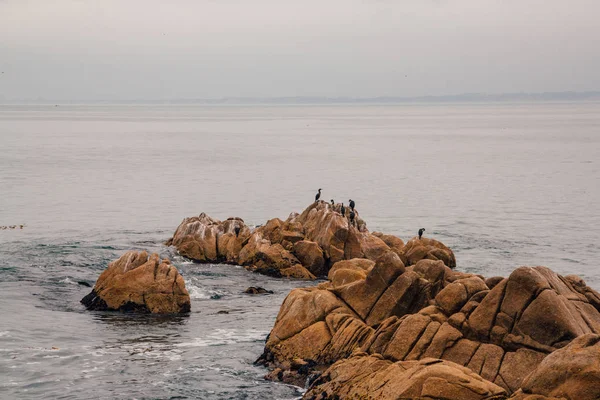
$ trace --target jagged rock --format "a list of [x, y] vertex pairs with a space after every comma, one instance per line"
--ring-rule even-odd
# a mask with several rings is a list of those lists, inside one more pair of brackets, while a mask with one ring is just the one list
[[509, 399], [512, 400], [568, 400], [563, 397], [558, 398], [554, 397], [549, 397], [541, 395], [537, 395], [527, 394], [523, 393], [520, 389], [512, 395]]
[[367, 259], [355, 258], [353, 259], [340, 261], [334, 264], [329, 271], [328, 278], [331, 282], [333, 288], [340, 287], [362, 279], [365, 279], [368, 273], [374, 266], [375, 262]]
[[585, 334], [573, 340], [570, 344], [563, 348], [555, 351], [546, 357], [528, 377], [522, 383], [521, 387], [523, 395], [540, 395], [551, 397], [563, 398], [569, 400], [589, 400], [600, 399], [600, 336], [595, 334]]
[[456, 262], [454, 254], [449, 248], [442, 243], [436, 240], [424, 237], [420, 239], [415, 237], [408, 241], [404, 246], [403, 251], [408, 261], [408, 265], [412, 265], [423, 259], [440, 260], [450, 268], [456, 268]]
[[300, 240], [293, 245], [293, 252], [300, 262], [305, 267], [315, 276], [325, 276], [327, 272], [325, 266], [325, 261], [323, 251], [317, 243], [312, 241]]
[[391, 251], [387, 253], [379, 258], [372, 269], [371, 268], [365, 278], [342, 286], [336, 285], [333, 291], [340, 298], [363, 319], [366, 319], [374, 305], [379, 300], [383, 293], [394, 280], [405, 271], [403, 263], [397, 255]]
[[279, 270], [282, 277], [294, 278], [298, 279], [311, 280], [315, 280], [316, 278], [314, 275], [300, 264], [295, 264], [293, 266]]
[[399, 256], [405, 265], [408, 265], [408, 261], [404, 252], [404, 246], [405, 244], [403, 240], [393, 235], [386, 234], [379, 232], [373, 232], [373, 235], [379, 238], [393, 251]]
[[[441, 261], [423, 259], [406, 269], [395, 252], [389, 251], [374, 264], [362, 259], [337, 262], [330, 270], [329, 281], [306, 293], [303, 288], [292, 291], [286, 302], [301, 295], [307, 297], [295, 310], [302, 313], [302, 327], [292, 335], [268, 341], [265, 349], [267, 365], [280, 368], [284, 377], [294, 376], [295, 382], [301, 382], [298, 372], [288, 373], [290, 356], [301, 354], [314, 363], [312, 370], [319, 370], [359, 349], [369, 354], [379, 354], [390, 362], [421, 360], [428, 357], [449, 361], [468, 368], [483, 378], [505, 389], [508, 394], [518, 391], [525, 377], [551, 353], [563, 347], [576, 338], [587, 333], [600, 333], [600, 313], [596, 307], [600, 295], [575, 277], [561, 277], [545, 267], [521, 267], [500, 282], [487, 281], [482, 276], [452, 270]], [[278, 317], [273, 332], [284, 326], [297, 326], [298, 315], [288, 306]], [[312, 300], [317, 297], [326, 298], [328, 307]], [[486, 281], [495, 285], [490, 291]], [[312, 341], [318, 345], [304, 348]], [[298, 345], [303, 349], [299, 354]]]
[[507, 278], [494, 287], [468, 316], [465, 321], [464, 330], [470, 335], [484, 341], [500, 345], [508, 349], [526, 347], [548, 353], [564, 346], [577, 337], [587, 333], [600, 333], [600, 314], [584, 294], [579, 293], [568, 280], [558, 275], [546, 267], [522, 267], [517, 269]]
[[222, 222], [212, 218], [202, 212], [198, 217], [185, 218], [176, 230], [172, 238], [165, 244], [175, 246], [180, 254], [195, 261], [202, 262], [228, 262], [232, 263], [236, 262], [237, 255], [241, 249], [242, 245], [250, 235], [250, 230], [240, 218], [231, 218]]
[[270, 240], [264, 237], [264, 231], [261, 227], [253, 232], [247, 243], [242, 249], [239, 254], [238, 259], [239, 264], [245, 266], [250, 270], [260, 272], [267, 275], [278, 277], [282, 276], [280, 271], [299, 264], [299, 260], [291, 253], [283, 248], [281, 244], [272, 244]]
[[[222, 222], [212, 218], [203, 213], [197, 217], [187, 218], [180, 224], [173, 236], [166, 244], [175, 246], [181, 255], [199, 262], [223, 262], [241, 265], [250, 270], [276, 277], [292, 277], [304, 279], [313, 279], [326, 276], [334, 264], [340, 261], [358, 259], [375, 261], [391, 251], [398, 256], [403, 265], [416, 264], [420, 259], [441, 260], [448, 266], [453, 266], [454, 254], [440, 242], [425, 238], [417, 245], [408, 246], [411, 256], [410, 261], [405, 254], [406, 247], [400, 238], [380, 233], [371, 234], [356, 209], [354, 222], [350, 222], [348, 213], [343, 217], [341, 213], [341, 204], [333, 205], [319, 200], [305, 209], [301, 214], [293, 213], [284, 221], [277, 218], [269, 220], [266, 224], [251, 231], [240, 218], [231, 218]], [[360, 271], [347, 271], [338, 273], [334, 284], [339, 286], [364, 277]]]
[[339, 361], [334, 364], [316, 380], [302, 398], [307, 400], [346, 399], [435, 399], [458, 400], [500, 400], [506, 397], [505, 389], [485, 380], [470, 370], [450, 362], [428, 358], [418, 361], [407, 361], [393, 362], [374, 355], [358, 354], [348, 359]]
[[174, 266], [166, 259], [160, 260], [159, 255], [154, 253], [150, 256], [145, 252], [129, 251], [117, 260], [110, 263], [108, 267], [99, 277], [91, 293], [84, 297], [81, 301], [89, 310], [102, 310], [131, 311], [148, 313], [182, 313], [190, 311], [190, 298], [183, 279]]

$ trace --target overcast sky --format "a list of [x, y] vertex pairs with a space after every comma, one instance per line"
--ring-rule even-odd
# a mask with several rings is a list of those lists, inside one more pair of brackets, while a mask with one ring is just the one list
[[0, 100], [44, 98], [62, 100], [91, 99], [152, 99], [295, 96], [349, 96], [360, 97], [439, 95], [479, 92], [489, 93], [600, 90], [600, 0], [294, 0], [181, 0], [177, 1], [131, 0], [0, 0], [0, 84]]

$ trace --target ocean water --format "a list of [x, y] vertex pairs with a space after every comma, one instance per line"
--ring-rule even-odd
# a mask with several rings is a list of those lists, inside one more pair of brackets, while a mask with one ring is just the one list
[[[239, 215], [251, 226], [301, 210], [311, 203], [318, 188], [323, 188], [323, 199], [347, 202], [352, 197], [369, 228], [409, 239], [423, 226], [426, 235], [443, 241], [455, 251], [459, 270], [487, 275], [507, 275], [520, 265], [545, 265], [562, 274], [580, 274], [594, 289], [600, 289], [600, 273], [597, 260], [600, 237], [600, 103], [273, 106], [121, 105], [0, 106], [0, 226], [25, 224], [23, 228], [0, 230], [0, 399], [45, 399], [130, 398], [143, 399], [295, 399], [303, 394], [300, 388], [262, 380], [266, 370], [252, 364], [260, 354], [283, 299], [291, 289], [314, 283], [267, 278], [234, 266], [191, 264], [163, 245], [184, 217], [205, 213], [220, 219]], [[155, 317], [85, 311], [78, 301], [91, 289], [76, 283], [81, 280], [92, 284], [108, 263], [130, 249], [146, 249], [170, 258], [183, 275], [192, 298], [192, 313], [181, 317]], [[251, 296], [241, 293], [249, 286], [261, 286], [276, 292], [268, 296]]]

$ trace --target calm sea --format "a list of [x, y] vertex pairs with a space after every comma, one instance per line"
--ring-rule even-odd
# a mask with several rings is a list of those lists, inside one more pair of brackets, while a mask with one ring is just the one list
[[[144, 106], [140, 105], [64, 106], [0, 106], [0, 226], [25, 224], [24, 229], [0, 230], [0, 398], [61, 399], [113, 398], [292, 399], [301, 396], [300, 388], [263, 381], [264, 369], [251, 364], [259, 356], [282, 301], [290, 290], [308, 283], [268, 278], [231, 266], [190, 264], [162, 245], [184, 217], [204, 212], [219, 219], [240, 215], [251, 226], [273, 217], [283, 218], [310, 205], [318, 188], [323, 188], [323, 198], [346, 202], [351, 197], [371, 230], [379, 230], [408, 239], [424, 226], [427, 236], [441, 240], [455, 250], [459, 270], [492, 276], [506, 275], [520, 265], [545, 265], [562, 274], [577, 274], [599, 290], [598, 248], [600, 241], [600, 103], [583, 103], [314, 106]], [[92, 284], [108, 263], [130, 249], [147, 249], [171, 258], [185, 278], [192, 297], [192, 313], [186, 317], [150, 317], [85, 311], [78, 302], [90, 289], [76, 283], [83, 280]], [[254, 284], [276, 291], [273, 296], [251, 297], [241, 292]]]

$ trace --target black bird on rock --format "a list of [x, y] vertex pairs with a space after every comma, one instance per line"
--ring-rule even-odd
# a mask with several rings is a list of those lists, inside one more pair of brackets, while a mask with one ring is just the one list
[[345, 217], [345, 208], [343, 204], [342, 202], [340, 211], [343, 217]]
[[318, 192], [315, 197], [315, 201], [316, 203], [319, 199], [321, 195], [321, 190], [323, 189], [319, 188], [318, 191]]
[[420, 240], [422, 236], [425, 231], [425, 228], [421, 228], [421, 230], [420, 228], [418, 232], [419, 240]]
[[238, 237], [241, 230], [241, 227], [237, 226], [236, 225], [234, 229], [236, 236], [237, 237]]
[[335, 206], [335, 203], [333, 199], [331, 199], [331, 205], [334, 206]]
[[354, 224], [355, 217], [355, 213], [352, 209], [349, 215], [350, 216], [350, 220], [351, 224]]
[[349, 205], [352, 211], [354, 210], [355, 206], [355, 202], [351, 199], [349, 199]]

